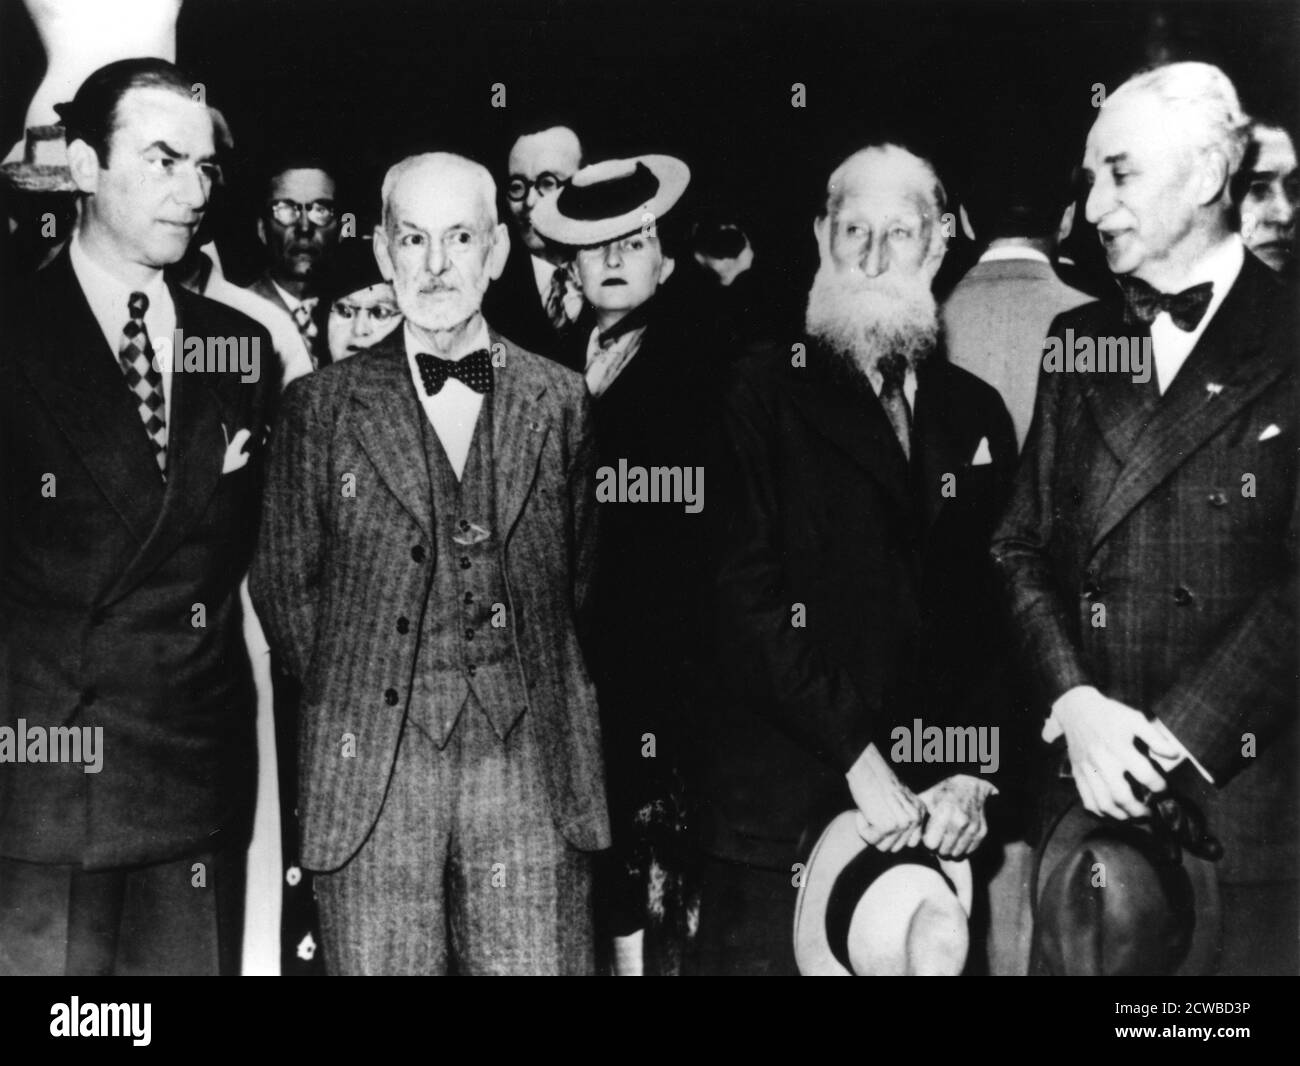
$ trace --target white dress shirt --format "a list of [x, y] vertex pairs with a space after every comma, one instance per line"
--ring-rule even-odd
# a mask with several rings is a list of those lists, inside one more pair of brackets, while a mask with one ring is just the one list
[[[413, 332], [411, 324], [407, 322], [403, 327], [405, 348], [411, 377], [427, 418], [435, 430], [459, 481], [462, 476], [484, 396], [455, 378], [448, 377], [441, 390], [432, 397], [426, 394], [415, 356], [430, 349]], [[487, 324], [480, 318], [479, 327], [449, 360], [457, 361], [479, 348], [492, 350]]]
[[164, 397], [164, 420], [171, 429], [172, 355], [176, 325], [175, 308], [161, 269], [142, 287], [125, 283], [91, 257], [79, 240], [79, 234], [74, 233], [69, 245], [69, 256], [72, 269], [108, 345], [114, 364], [121, 373], [119, 354], [124, 335], [124, 328], [130, 320], [129, 301], [132, 292], [143, 292], [148, 299], [148, 308], [144, 316], [145, 326], [155, 353], [155, 365], [161, 374]]
[[990, 246], [979, 258], [978, 262], [982, 263], [1017, 260], [1026, 260], [1039, 262], [1050, 265], [1050, 258], [1038, 249], [1022, 245]]
[[1185, 283], [1184, 289], [1205, 282], [1213, 283], [1212, 298], [1198, 326], [1190, 332], [1178, 328], [1167, 312], [1161, 311], [1150, 325], [1157, 382], [1161, 395], [1165, 392], [1190, 354], [1237, 278], [1244, 263], [1244, 245], [1238, 234], [1233, 234], [1199, 263]]

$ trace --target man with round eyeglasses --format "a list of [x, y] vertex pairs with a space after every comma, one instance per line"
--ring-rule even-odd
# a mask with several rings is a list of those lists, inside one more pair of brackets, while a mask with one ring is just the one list
[[575, 322], [584, 308], [583, 297], [568, 267], [570, 251], [545, 239], [533, 226], [533, 213], [539, 203], [561, 192], [582, 165], [582, 146], [575, 132], [565, 125], [537, 125], [526, 127], [514, 143], [508, 156], [507, 177], [502, 186], [512, 228], [511, 253], [499, 283], [489, 290], [484, 309], [486, 317], [519, 345], [561, 361]]
[[267, 250], [267, 268], [248, 288], [290, 313], [312, 357], [313, 367], [329, 362], [328, 350], [315, 316], [321, 282], [327, 273], [339, 241], [339, 211], [336, 204], [336, 180], [324, 163], [312, 157], [286, 158], [273, 168], [266, 187], [266, 198], [257, 226], [258, 237]]

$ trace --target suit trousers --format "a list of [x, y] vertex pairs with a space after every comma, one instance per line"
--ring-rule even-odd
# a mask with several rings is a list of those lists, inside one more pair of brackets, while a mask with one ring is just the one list
[[794, 954], [793, 931], [797, 890], [792, 872], [768, 869], [706, 855], [701, 857], [700, 869], [701, 889], [699, 924], [694, 944], [687, 954], [685, 976], [798, 976]]
[[245, 849], [205, 854], [166, 863], [123, 869], [87, 871], [75, 866], [38, 864], [0, 857], [0, 975], [61, 976], [190, 976], [239, 975], [245, 882]]
[[315, 882], [327, 969], [335, 975], [576, 975], [594, 973], [591, 858], [571, 847], [556, 828], [527, 714], [503, 741], [498, 737], [472, 691], [444, 749], [409, 719], [403, 731], [388, 792], [376, 824], [358, 853], [340, 871], [317, 874]]

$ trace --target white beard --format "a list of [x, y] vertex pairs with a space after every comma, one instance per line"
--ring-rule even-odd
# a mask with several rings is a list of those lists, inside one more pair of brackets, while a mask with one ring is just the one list
[[938, 345], [940, 328], [937, 304], [923, 274], [901, 283], [885, 276], [872, 279], [860, 274], [839, 274], [831, 264], [822, 261], [810, 291], [805, 320], [806, 332], [823, 343], [849, 366], [865, 377], [882, 356], [899, 352], [914, 370]]

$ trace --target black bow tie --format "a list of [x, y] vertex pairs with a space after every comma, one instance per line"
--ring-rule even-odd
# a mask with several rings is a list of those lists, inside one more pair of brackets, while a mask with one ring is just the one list
[[1128, 325], [1150, 324], [1162, 310], [1168, 313], [1175, 326], [1186, 332], [1194, 331], [1204, 316], [1213, 295], [1213, 285], [1209, 282], [1198, 284], [1176, 294], [1161, 293], [1144, 280], [1122, 275], [1116, 279], [1123, 293], [1125, 301], [1125, 320]]
[[439, 358], [429, 353], [417, 353], [416, 360], [426, 394], [432, 396], [440, 392], [448, 378], [456, 378], [477, 393], [487, 393], [493, 389], [493, 370], [488, 349], [479, 349], [456, 361]]

